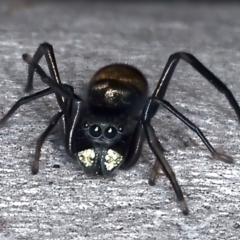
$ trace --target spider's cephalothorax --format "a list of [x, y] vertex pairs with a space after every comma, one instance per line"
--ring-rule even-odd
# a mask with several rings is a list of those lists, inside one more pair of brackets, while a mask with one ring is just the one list
[[[133, 166], [139, 159], [141, 154], [143, 143], [145, 139], [156, 158], [149, 180], [149, 185], [154, 185], [159, 170], [161, 169], [169, 179], [174, 189], [180, 204], [183, 214], [188, 214], [188, 208], [183, 196], [181, 189], [171, 168], [163, 154], [164, 150], [156, 136], [153, 128], [150, 123], [160, 105], [167, 109], [184, 123], [197, 134], [214, 157], [222, 161], [229, 163], [234, 163], [231, 157], [216, 151], [209, 142], [198, 127], [185, 117], [168, 102], [164, 98], [165, 94], [174, 71], [180, 59], [188, 63], [193, 67], [225, 96], [235, 111], [240, 121], [240, 108], [231, 92], [221, 80], [219, 79], [191, 54], [184, 52], [178, 52], [170, 56], [156, 87], [152, 95], [148, 96], [148, 85], [146, 79], [142, 73], [136, 68], [126, 64], [112, 64], [104, 67], [95, 73], [91, 80], [90, 79], [86, 100], [75, 94], [72, 86], [61, 83], [55, 58], [53, 48], [49, 43], [41, 43], [33, 57], [28, 54], [23, 54], [23, 58], [29, 65], [27, 86], [25, 90], [28, 92], [33, 89], [33, 80], [34, 70], [39, 75], [44, 83], [49, 86], [45, 89], [20, 99], [0, 121], [0, 126], [4, 124], [20, 106], [26, 103], [50, 94], [55, 94], [59, 107], [59, 111], [52, 118], [49, 125], [40, 137], [37, 142], [34, 162], [32, 166], [32, 173], [35, 174], [39, 171], [39, 163], [41, 148], [46, 138], [59, 121], [62, 121], [63, 134], [65, 147], [68, 154], [77, 159], [85, 173], [90, 174], [100, 174], [106, 177], [112, 175], [117, 168], [127, 169]], [[50, 78], [45, 72], [37, 63], [45, 56], [50, 73]]]

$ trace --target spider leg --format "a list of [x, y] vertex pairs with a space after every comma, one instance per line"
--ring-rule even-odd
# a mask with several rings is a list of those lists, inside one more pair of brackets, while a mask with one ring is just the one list
[[129, 144], [131, 146], [128, 151], [125, 157], [125, 160], [122, 166], [121, 165], [121, 169], [128, 169], [135, 165], [135, 164], [139, 159], [141, 155], [143, 144], [145, 139], [145, 135], [144, 130], [142, 125], [139, 120], [131, 140]]
[[[41, 44], [40, 44], [38, 48], [32, 58], [34, 62], [39, 63], [39, 62], [43, 56], [45, 56], [50, 74], [51, 78], [59, 84], [61, 84], [60, 78], [57, 65], [53, 48], [53, 46], [46, 42]], [[28, 73], [28, 77], [26, 86], [25, 91], [28, 92], [33, 90], [33, 78], [35, 69], [33, 65], [29, 64]]]
[[[82, 98], [75, 94], [72, 86], [65, 84], [59, 84], [52, 80], [38, 64], [38, 63], [34, 62], [32, 57], [28, 54], [23, 54], [23, 60], [27, 63], [33, 65], [37, 74], [41, 77], [42, 81], [50, 87], [54, 92], [54, 93], [59, 95], [64, 100], [62, 105], [60, 105], [61, 109], [63, 112], [63, 119], [62, 117], [63, 123], [65, 148], [67, 152], [71, 157], [72, 155], [73, 141], [73, 133], [74, 133], [78, 123], [83, 111], [84, 111], [84, 104]], [[74, 111], [71, 110], [74, 105]], [[73, 121], [70, 122], [71, 118]]]
[[141, 119], [149, 146], [156, 157], [163, 171], [167, 177], [170, 181], [175, 191], [177, 198], [180, 203], [180, 207], [183, 214], [186, 215], [188, 214], [188, 208], [186, 203], [181, 189], [178, 183], [174, 173], [171, 167], [165, 158], [164, 154], [163, 153], [163, 148], [157, 138], [154, 132], [154, 130], [150, 123], [151, 119], [151, 115], [149, 113], [148, 108], [145, 108], [145, 109], [142, 114], [142, 119]]
[[60, 111], [52, 117], [48, 126], [45, 130], [40, 136], [37, 141], [35, 153], [35, 156], [34, 161], [32, 165], [32, 174], [37, 174], [39, 170], [39, 162], [41, 150], [41, 148], [48, 135], [49, 135], [52, 130], [56, 125], [61, 117], [62, 117], [63, 113], [63, 111]]
[[157, 158], [158, 164], [155, 162], [149, 181], [149, 185], [154, 185], [159, 168], [161, 168], [166, 175], [170, 181], [176, 193], [177, 197], [181, 204], [181, 208], [184, 214], [184, 210], [187, 206], [185, 202], [180, 188], [178, 184], [174, 174], [170, 166], [164, 157], [163, 152], [164, 152], [163, 148], [158, 140], [150, 123], [153, 116], [154, 116], [157, 105], [161, 104], [161, 105], [172, 113], [197, 134], [215, 158], [224, 162], [229, 163], [233, 163], [233, 159], [229, 156], [225, 154], [217, 152], [211, 145], [200, 129], [197, 126], [184, 116], [177, 110], [168, 102], [164, 99], [151, 97], [144, 108], [141, 119], [147, 138], [148, 143], [151, 149]]
[[0, 127], [3, 127], [7, 121], [8, 121], [18, 108], [25, 104], [34, 100], [45, 96], [53, 93], [53, 90], [51, 88], [47, 88], [45, 89], [40, 91], [33, 94], [29, 96], [24, 97], [18, 100], [12, 107], [8, 112], [0, 121]]
[[81, 120], [80, 119], [85, 111], [85, 108], [84, 103], [80, 97], [74, 94], [74, 90], [72, 86], [68, 85], [68, 90], [69, 94], [71, 92], [73, 97], [69, 98], [65, 98], [64, 106], [63, 110], [64, 114], [62, 118], [63, 127], [64, 135], [65, 151], [66, 149], [67, 154], [73, 157], [73, 153], [72, 149], [75, 142], [73, 141], [74, 137], [73, 135], [77, 132], [78, 124]]
[[[40, 44], [38, 48], [32, 58], [32, 62], [38, 63], [44, 55], [47, 63], [51, 78], [51, 81], [55, 82], [57, 84], [61, 85], [61, 82], [57, 65], [53, 48], [53, 46], [46, 42], [41, 44]], [[33, 78], [35, 69], [34, 64], [30, 63], [29, 62], [27, 83], [25, 88], [25, 92], [29, 92], [33, 90]], [[56, 93], [55, 92], [56, 98], [61, 109], [63, 108], [64, 97]]]
[[212, 146], [210, 143], [199, 128], [196, 125], [183, 115], [176, 109], [167, 101], [163, 99], [153, 99], [152, 97], [151, 101], [156, 102], [160, 104], [174, 115], [190, 128], [190, 129], [196, 133], [208, 149], [211, 153], [213, 157], [217, 159], [226, 163], [234, 163], [234, 162], [233, 158], [225, 154], [217, 152]]
[[[51, 88], [53, 89], [54, 93], [59, 95], [63, 98], [66, 98], [70, 100], [77, 99], [81, 101], [83, 100], [80, 97], [73, 93], [73, 89], [72, 86], [65, 84], [59, 84], [51, 79], [39, 65], [35, 62], [34, 62], [32, 57], [28, 54], [23, 54], [22, 57], [24, 61], [30, 65], [34, 66], [35, 70], [45, 84], [46, 84]], [[61, 105], [60, 106], [63, 110], [63, 105]], [[66, 87], [67, 86], [69, 87]]]
[[154, 186], [156, 182], [157, 177], [163, 175], [160, 171], [161, 170], [162, 170], [158, 160], [156, 159], [152, 168], [152, 170], [150, 174], [149, 180], [148, 182], [150, 186]]
[[[156, 182], [157, 177], [163, 175], [162, 172], [159, 171], [162, 170], [158, 160], [156, 158], [150, 174], [149, 180], [148, 182], [150, 186], [154, 186]], [[161, 144], [159, 145], [162, 147], [162, 151], [164, 154], [165, 150]]]
[[[180, 59], [184, 60], [186, 62], [192, 66], [195, 69], [204, 77], [220, 92], [224, 94], [232, 107], [236, 113], [237, 117], [240, 122], [240, 108], [236, 100], [231, 92], [223, 82], [209, 70], [195, 57], [191, 54], [184, 52], [178, 52], [171, 55], [170, 56], [167, 62], [159, 81], [155, 90], [152, 96], [153, 97], [160, 98], [164, 98], [167, 89], [172, 76], [177, 65]], [[157, 111], [157, 107], [155, 104], [155, 112]]]

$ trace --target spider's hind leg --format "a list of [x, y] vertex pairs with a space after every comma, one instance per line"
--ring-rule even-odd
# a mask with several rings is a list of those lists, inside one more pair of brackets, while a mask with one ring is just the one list
[[213, 146], [212, 146], [208, 140], [204, 135], [202, 131], [192, 122], [182, 114], [167, 101], [163, 99], [157, 98], [151, 98], [151, 100], [149, 102], [149, 109], [151, 105], [151, 103], [156, 103], [160, 104], [166, 109], [179, 119], [193, 131], [195, 132], [205, 145], [208, 149], [214, 158], [218, 160], [222, 161], [226, 163], [234, 163], [234, 161], [232, 157], [220, 152], [216, 151]]
[[37, 99], [41, 98], [45, 96], [53, 93], [53, 90], [51, 88], [47, 88], [45, 89], [40, 91], [33, 94], [29, 96], [23, 97], [16, 102], [8, 112], [4, 115], [0, 121], [0, 127], [3, 127], [6, 123], [21, 106]]
[[[225, 95], [226, 98], [235, 112], [238, 118], [238, 119], [240, 123], [240, 108], [238, 103], [232, 93], [226, 85], [213, 73], [202, 64], [196, 57], [189, 53], [185, 52], [178, 52], [171, 55], [170, 56], [165, 66], [162, 74], [159, 80], [156, 88], [152, 96], [152, 97], [156, 98], [160, 99], [159, 98], [163, 99], [167, 90], [169, 84], [176, 67], [179, 62], [179, 60], [183, 60], [190, 65], [198, 72], [212, 85], [220, 92]], [[157, 106], [154, 110], [156, 111]]]
[[190, 65], [197, 71], [212, 85], [220, 92], [225, 95], [226, 98], [235, 112], [240, 123], [240, 107], [232, 93], [224, 83], [214, 74], [209, 70], [193, 55], [186, 52], [178, 52], [171, 55], [170, 56], [165, 66], [162, 74], [160, 78], [153, 94], [152, 95], [151, 107], [149, 112], [150, 116], [148, 117], [152, 118], [155, 114], [158, 108], [157, 101], [171, 112], [177, 117], [199, 136], [208, 149], [211, 153], [214, 158], [222, 161], [228, 163], [233, 163], [233, 158], [225, 154], [217, 152], [211, 145], [198, 127], [185, 117], [179, 112], [169, 103], [163, 99], [164, 97], [174, 72], [179, 60], [183, 60]]
[[[61, 84], [60, 78], [56, 61], [54, 51], [53, 46], [46, 42], [45, 42], [41, 44], [40, 44], [38, 48], [32, 58], [32, 61], [36, 63], [40, 63], [39, 62], [43, 56], [44, 56], [47, 62], [48, 67], [50, 74], [51, 77], [56, 83]], [[33, 82], [34, 72], [35, 70], [34, 65], [30, 64], [29, 65], [28, 70], [28, 74], [27, 83], [25, 88], [25, 92], [31, 92], [33, 89]]]

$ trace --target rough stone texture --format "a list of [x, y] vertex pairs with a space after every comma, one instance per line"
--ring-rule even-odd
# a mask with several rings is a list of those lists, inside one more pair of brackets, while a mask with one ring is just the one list
[[[154, 158], [147, 144], [141, 159], [135, 167], [128, 171], [120, 171], [113, 179], [91, 178], [85, 176], [73, 162], [69, 161], [58, 135], [51, 136], [43, 146], [39, 174], [33, 177], [30, 172], [30, 164], [33, 158], [36, 140], [46, 127], [50, 118], [58, 109], [53, 95], [22, 107], [0, 132], [0, 239], [43, 239], [117, 239], [207, 240], [221, 239], [238, 240], [240, 233], [240, 177], [239, 125], [235, 114], [224, 97], [186, 63], [181, 62], [178, 67], [165, 98], [180, 111], [198, 125], [216, 148], [229, 154], [237, 161], [234, 165], [228, 165], [212, 159], [208, 151], [195, 134], [165, 110], [160, 110], [153, 121], [157, 134], [167, 151], [166, 156], [174, 170], [182, 188], [190, 209], [189, 217], [182, 215], [176, 202], [175, 193], [166, 177], [161, 177], [154, 188], [148, 185], [148, 177]], [[0, 25], [0, 54], [1, 64], [0, 73], [1, 117], [24, 94], [23, 90], [26, 80], [27, 66], [21, 59], [21, 54], [27, 52], [33, 54], [40, 42], [47, 41], [54, 45], [62, 81], [73, 85], [78, 93], [83, 91], [85, 85], [97, 69], [112, 62], [127, 62], [140, 68], [147, 77], [152, 91], [170, 54], [182, 50], [191, 52], [224, 81], [232, 91], [236, 98], [240, 103], [240, 47], [239, 36], [240, 30], [239, 5], [193, 5], [181, 4], [177, 5], [135, 4], [83, 4], [77, 2], [12, 5], [7, 2], [1, 4]], [[36, 77], [35, 90], [42, 89], [45, 85]], [[53, 168], [54, 164], [59, 164], [61, 168]], [[43, 60], [41, 66], [47, 66]]]

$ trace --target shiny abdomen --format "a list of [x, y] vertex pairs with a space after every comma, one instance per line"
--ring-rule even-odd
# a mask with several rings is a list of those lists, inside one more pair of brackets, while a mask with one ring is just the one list
[[142, 73], [136, 68], [126, 64], [112, 64], [102, 68], [95, 73], [91, 80], [89, 85], [88, 96], [88, 100], [89, 104], [93, 107], [101, 107], [109, 109], [117, 110], [125, 112], [128, 114], [135, 113], [141, 109], [143, 103], [147, 96], [148, 92], [148, 84], [146, 79]]

